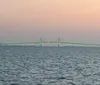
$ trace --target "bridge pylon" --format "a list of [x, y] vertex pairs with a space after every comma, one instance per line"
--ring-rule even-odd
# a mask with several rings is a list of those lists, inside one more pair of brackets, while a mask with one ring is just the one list
[[40, 46], [43, 46], [43, 40], [44, 39], [40, 38]]
[[58, 36], [58, 47], [60, 47], [60, 38]]

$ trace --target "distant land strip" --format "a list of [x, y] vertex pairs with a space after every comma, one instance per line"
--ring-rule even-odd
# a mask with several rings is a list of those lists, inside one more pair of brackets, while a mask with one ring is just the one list
[[25, 42], [11, 43], [0, 43], [0, 46], [59, 46], [57, 47], [64, 46], [69, 46], [82, 47], [100, 47], [100, 44], [91, 44], [81, 43], [67, 42], [53, 41], [42, 41], [38, 42]]

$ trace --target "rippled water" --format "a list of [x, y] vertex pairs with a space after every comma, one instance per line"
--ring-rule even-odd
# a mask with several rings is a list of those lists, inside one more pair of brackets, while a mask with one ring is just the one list
[[32, 47], [25, 46], [21, 47], [0, 47], [0, 85], [100, 85], [100, 48], [96, 48], [76, 47]]

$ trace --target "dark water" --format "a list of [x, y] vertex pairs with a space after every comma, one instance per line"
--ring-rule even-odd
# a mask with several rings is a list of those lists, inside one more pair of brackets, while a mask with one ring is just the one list
[[11, 46], [13, 47], [0, 47], [0, 85], [100, 85], [100, 48], [96, 48], [76, 47], [30, 47], [27, 46], [23, 47], [15, 47]]

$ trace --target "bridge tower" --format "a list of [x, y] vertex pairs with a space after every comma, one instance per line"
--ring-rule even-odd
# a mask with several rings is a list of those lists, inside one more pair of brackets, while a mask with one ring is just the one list
[[43, 40], [44, 39], [40, 38], [40, 46], [44, 45], [43, 44]]
[[60, 38], [58, 36], [58, 47], [60, 47]]

